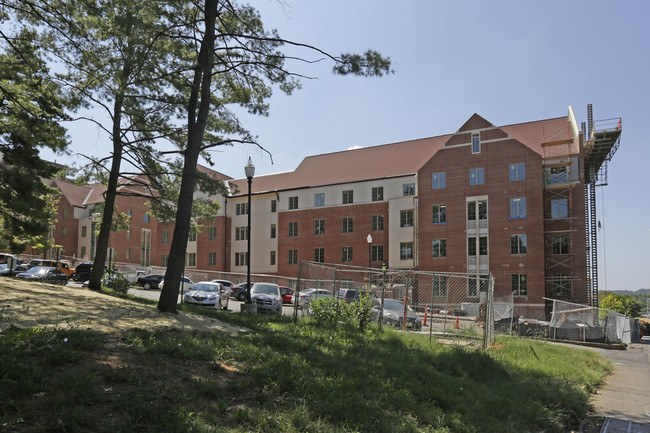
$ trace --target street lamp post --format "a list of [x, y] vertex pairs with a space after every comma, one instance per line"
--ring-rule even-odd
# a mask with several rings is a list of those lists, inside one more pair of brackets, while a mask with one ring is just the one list
[[368, 234], [367, 239], [367, 241], [369, 249], [369, 264], [368, 269], [369, 267], [368, 278], [368, 290], [370, 293], [371, 289], [371, 272], [370, 270], [372, 266], [372, 255], [371, 250], [372, 242], [372, 238], [371, 234]]
[[255, 173], [255, 168], [250, 157], [249, 156], [248, 162], [245, 167], [245, 174], [247, 179], [248, 185], [248, 196], [247, 215], [248, 219], [247, 228], [247, 286], [246, 303], [251, 304], [251, 298], [250, 291], [251, 293], [250, 270], [251, 265], [250, 265], [251, 226], [251, 190], [252, 180]]

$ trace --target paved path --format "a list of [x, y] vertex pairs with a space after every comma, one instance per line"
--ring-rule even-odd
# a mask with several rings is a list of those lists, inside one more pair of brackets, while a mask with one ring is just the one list
[[590, 348], [607, 357], [613, 362], [615, 367], [612, 375], [609, 376], [598, 394], [594, 395], [592, 402], [597, 413], [607, 418], [600, 433], [650, 433], [650, 338], [645, 337], [642, 343], [628, 345], [627, 350], [622, 351]]

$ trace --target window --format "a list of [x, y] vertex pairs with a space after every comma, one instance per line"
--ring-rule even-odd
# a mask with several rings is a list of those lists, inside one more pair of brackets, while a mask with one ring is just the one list
[[511, 274], [511, 289], [513, 296], [527, 296], [527, 274]]
[[480, 275], [480, 278], [472, 277], [468, 277], [468, 297], [479, 297], [479, 292], [487, 292], [488, 284], [488, 275]]
[[216, 266], [216, 252], [208, 252], [208, 266]]
[[480, 236], [478, 239], [478, 245], [476, 242], [477, 238], [473, 236], [468, 238], [468, 256], [472, 257], [477, 255], [477, 247], [479, 255], [488, 255], [488, 244], [487, 240], [488, 240], [486, 236]]
[[168, 243], [169, 241], [169, 230], [163, 230], [161, 234], [161, 243]]
[[400, 227], [413, 227], [413, 209], [409, 209], [405, 210], [401, 210], [400, 213]]
[[555, 199], [551, 200], [551, 219], [560, 219], [568, 217], [568, 199], [564, 198], [559, 199]]
[[217, 227], [213, 226], [210, 226], [208, 230], [208, 239], [209, 241], [216, 240], [217, 238]]
[[62, 211], [62, 218], [67, 218], [68, 209], [67, 208], [63, 208]]
[[235, 239], [236, 241], [243, 240], [247, 240], [247, 228], [246, 226], [242, 226], [240, 227], [236, 227], [235, 232]]
[[189, 235], [188, 241], [192, 242], [196, 242], [197, 238], [197, 233], [191, 231]]
[[432, 176], [432, 189], [442, 189], [446, 188], [446, 174], [445, 172], [442, 172], [438, 173], [433, 173]]
[[147, 229], [141, 229], [141, 266], [150, 266], [151, 239], [151, 231]]
[[247, 266], [248, 262], [248, 253], [246, 252], [238, 252], [236, 253], [235, 254], [235, 266]]
[[570, 275], [558, 274], [551, 277], [549, 290], [551, 296], [560, 297], [566, 297], [571, 295], [571, 279]]
[[193, 253], [187, 253], [186, 256], [186, 266], [191, 267], [195, 267], [196, 265], [196, 253], [192, 252]]
[[384, 256], [383, 251], [384, 253], [383, 245], [372, 245], [371, 252], [371, 261], [376, 262], [381, 262], [384, 260]]
[[568, 166], [561, 166], [559, 167], [550, 167], [546, 169], [546, 183], [551, 184], [565, 183], [568, 182]]
[[144, 223], [149, 223], [150, 221], [150, 215], [146, 213], [143, 215], [143, 219]]
[[352, 204], [353, 202], [353, 190], [346, 190], [342, 192], [342, 204]]
[[565, 254], [570, 254], [570, 236], [566, 234], [562, 234], [560, 235], [551, 235], [552, 254], [558, 254], [556, 255]]
[[476, 219], [477, 203], [478, 205], [478, 216], [479, 220], [487, 220], [487, 201], [480, 201], [476, 202], [472, 201], [467, 203], [467, 217], [468, 221], [475, 221]]
[[433, 297], [447, 297], [447, 277], [445, 276], [433, 275]]
[[82, 246], [80, 250], [80, 256], [83, 258], [85, 258], [86, 254], [86, 247], [84, 246]]
[[294, 237], [298, 236], [298, 222], [289, 222], [288, 225], [288, 236], [290, 237]]
[[413, 243], [411, 242], [403, 242], [401, 243], [400, 244], [400, 260], [409, 260], [413, 259]]
[[130, 219], [132, 216], [132, 210], [127, 210], [127, 215]]
[[318, 219], [314, 221], [314, 234], [317, 235], [323, 235], [324, 233], [324, 219]]
[[130, 258], [130, 248], [126, 248], [125, 253], [125, 257], [128, 261]]
[[64, 238], [66, 237], [67, 233], [67, 227], [62, 227], [61, 232], [61, 237]]
[[384, 229], [384, 216], [381, 214], [375, 214], [377, 215], [372, 215], [372, 231], [383, 231]]
[[314, 261], [317, 262], [324, 263], [324, 248], [315, 248], [314, 251]]
[[433, 218], [432, 220], [433, 224], [437, 224], [446, 223], [446, 205], [433, 205]]
[[248, 212], [247, 203], [240, 203], [236, 204], [236, 215], [247, 215]]
[[374, 202], [379, 201], [383, 201], [383, 187], [373, 187], [372, 190], [372, 201]]
[[446, 257], [446, 239], [433, 239], [432, 244], [432, 257], [436, 258], [441, 257]]
[[275, 239], [276, 237], [276, 224], [271, 224], [270, 229], [270, 235], [271, 239]]
[[475, 154], [480, 153], [481, 149], [480, 139], [480, 135], [478, 134], [473, 134], [472, 137], [472, 153]]
[[515, 235], [511, 235], [511, 254], [526, 254], [527, 250], [527, 238], [526, 234], [517, 234]]
[[288, 251], [288, 264], [290, 265], [294, 265], [298, 263], [297, 249], [292, 249]]
[[353, 259], [353, 249], [351, 246], [347, 246], [342, 248], [342, 262], [345, 263], [351, 263]]
[[87, 237], [87, 226], [82, 226], [81, 229], [81, 237]]
[[163, 267], [167, 267], [168, 263], [169, 254], [162, 254], [161, 257], [161, 266]]
[[522, 198], [510, 198], [510, 219], [519, 218], [526, 218], [526, 197]]
[[509, 180], [512, 181], [520, 181], [525, 180], [525, 163], [512, 163], [514, 164], [510, 164], [509, 173]]
[[270, 264], [271, 266], [275, 266], [276, 264], [276, 251], [270, 251]]
[[352, 233], [353, 231], [353, 217], [343, 217], [342, 222], [342, 232], [345, 233]]
[[476, 168], [474, 169], [470, 169], [469, 172], [469, 184], [472, 185], [480, 185], [484, 184], [484, 169], [482, 168]]
[[292, 196], [294, 197], [289, 197], [289, 210], [299, 209], [298, 208], [298, 197], [296, 196]]
[[403, 184], [403, 196], [414, 196], [415, 194], [415, 183], [409, 183], [407, 184]]
[[277, 211], [277, 201], [275, 200], [271, 200], [271, 212], [274, 213]]
[[321, 207], [325, 206], [325, 194], [323, 193], [316, 193], [318, 194], [314, 194], [314, 207]]

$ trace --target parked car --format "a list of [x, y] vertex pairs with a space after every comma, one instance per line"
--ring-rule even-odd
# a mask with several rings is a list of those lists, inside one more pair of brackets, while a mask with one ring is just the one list
[[92, 268], [93, 263], [88, 262], [84, 262], [77, 265], [74, 273], [72, 277], [74, 281], [79, 281], [83, 282], [89, 280]]
[[156, 274], [150, 274], [148, 275], [141, 276], [137, 278], [137, 283], [141, 286], [146, 290], [153, 289], [159, 289], [159, 283], [164, 279], [164, 275]]
[[318, 299], [330, 298], [334, 298], [333, 293], [325, 290], [318, 290], [311, 293], [304, 301], [301, 308], [309, 315], [313, 314], [312, 313], [311, 303], [315, 300]]
[[285, 304], [289, 304], [291, 303], [294, 291], [291, 289], [285, 286], [279, 286], [282, 298], [283, 303]]
[[63, 272], [70, 278], [75, 274], [75, 269], [69, 262], [65, 261], [60, 261], [44, 259], [34, 259], [29, 262], [29, 268], [36, 267], [57, 267]]
[[333, 295], [331, 291], [323, 289], [305, 289], [298, 292], [294, 294], [292, 300], [292, 304], [300, 307], [305, 303], [306, 299], [310, 297], [314, 293], [323, 293], [331, 295], [333, 298]]
[[16, 275], [18, 273], [25, 272], [29, 269], [28, 268], [25, 264], [18, 264], [14, 265], [14, 267], [10, 269], [7, 264], [0, 264], [0, 276], [5, 276], [12, 277]]
[[366, 296], [370, 299], [374, 299], [376, 296], [372, 292], [366, 291], [361, 291], [357, 289], [347, 289], [342, 298], [346, 303], [350, 303], [359, 301], [360, 296]]
[[212, 282], [219, 283], [223, 285], [224, 287], [228, 288], [232, 292], [234, 284], [234, 283], [228, 280], [216, 279], [214, 279], [210, 281]]
[[184, 302], [201, 305], [209, 305], [219, 309], [227, 310], [231, 290], [220, 283], [208, 281], [203, 281], [196, 284], [192, 287], [192, 290], [186, 293], [183, 298]]
[[[187, 291], [192, 289], [195, 284], [190, 278], [184, 277], [182, 279], [181, 286], [181, 290], [183, 291]], [[164, 284], [164, 280], [161, 280], [158, 285], [159, 288], [162, 289]]]
[[279, 286], [277, 284], [269, 283], [254, 283], [251, 288], [251, 301], [257, 303], [257, 312], [264, 312], [282, 314], [282, 299]]
[[246, 282], [245, 282], [234, 285], [232, 288], [232, 291], [231, 296], [236, 299], [242, 302], [246, 300], [247, 288], [248, 287]]
[[[382, 322], [384, 325], [391, 326], [401, 329], [404, 318], [404, 311], [405, 307], [403, 302], [392, 299], [384, 299], [384, 305], [383, 318]], [[419, 331], [422, 327], [422, 318], [413, 312], [410, 306], [406, 306], [407, 314], [406, 323], [406, 327]], [[371, 321], [378, 322], [381, 308], [381, 299], [375, 299], [372, 301], [371, 314]]]
[[61, 269], [54, 267], [32, 267], [28, 271], [19, 273], [15, 277], [26, 280], [44, 282], [48, 283], [65, 285], [68, 281], [68, 277]]

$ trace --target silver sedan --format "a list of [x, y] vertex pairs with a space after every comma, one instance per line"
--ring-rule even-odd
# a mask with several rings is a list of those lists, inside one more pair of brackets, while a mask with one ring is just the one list
[[193, 286], [192, 290], [186, 293], [183, 298], [184, 302], [193, 304], [213, 306], [219, 309], [227, 310], [230, 294], [230, 290], [219, 283], [203, 281]]

